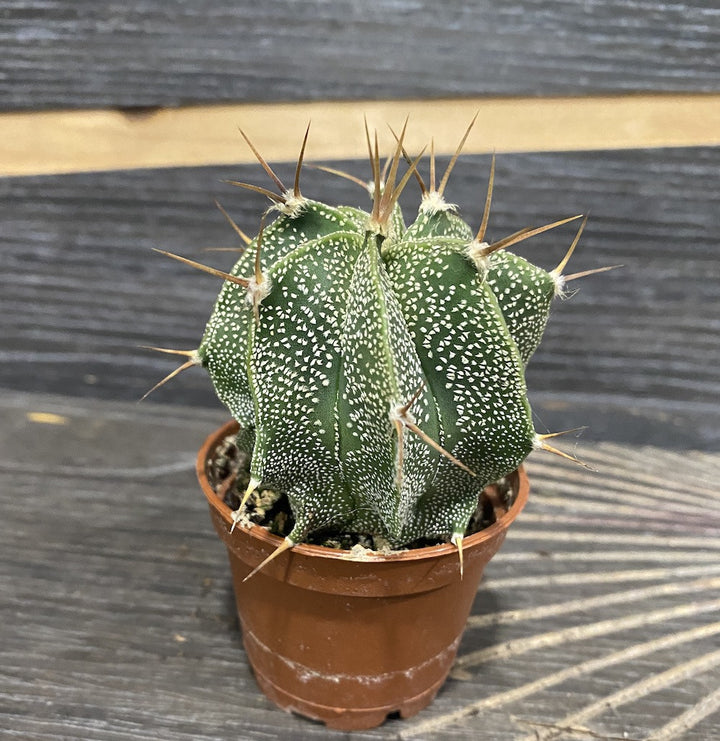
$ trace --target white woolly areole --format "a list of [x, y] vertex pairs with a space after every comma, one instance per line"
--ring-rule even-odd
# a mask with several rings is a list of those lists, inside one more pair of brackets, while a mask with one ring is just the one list
[[365, 228], [365, 231], [370, 233], [374, 235], [378, 235], [382, 237], [387, 237], [388, 233], [388, 223], [382, 223], [378, 221], [371, 216], [367, 221]]
[[533, 449], [535, 450], [539, 450], [543, 449], [543, 439], [540, 435], [536, 433], [533, 440], [532, 445]]
[[554, 292], [556, 296], [562, 299], [567, 297], [566, 281], [565, 276], [553, 270], [549, 272], [549, 274], [553, 281], [555, 286]]
[[474, 239], [466, 248], [466, 255], [474, 264], [481, 275], [483, 275], [487, 272], [489, 263], [489, 254], [488, 256], [489, 244], [486, 242], [480, 242]]
[[416, 420], [410, 411], [405, 409], [405, 404], [393, 404], [390, 409], [389, 416], [390, 421], [394, 423], [398, 422], [405, 423], [415, 424]]
[[254, 276], [249, 279], [246, 296], [246, 302], [252, 306], [256, 306], [270, 293], [272, 286], [271, 281], [263, 275], [259, 283]]
[[283, 201], [270, 206], [270, 210], [276, 210], [292, 219], [297, 218], [303, 211], [307, 203], [307, 199], [301, 195], [295, 195], [294, 191], [289, 189], [283, 193]]
[[419, 208], [419, 212], [424, 214], [433, 215], [437, 213], [450, 211], [457, 212], [457, 205], [446, 202], [443, 196], [437, 190], [431, 190], [423, 194]]

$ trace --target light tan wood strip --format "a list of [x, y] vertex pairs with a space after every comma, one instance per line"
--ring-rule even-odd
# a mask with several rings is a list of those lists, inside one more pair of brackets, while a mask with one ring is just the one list
[[696, 94], [688, 95], [636, 95], [580, 98], [490, 98], [435, 100], [329, 102], [198, 106], [130, 114], [115, 110], [95, 110], [7, 113], [0, 116], [0, 176], [52, 174], [102, 170], [231, 164], [252, 162], [254, 157], [242, 141], [236, 127], [242, 126], [268, 161], [294, 161], [307, 121], [312, 120], [308, 159], [328, 160], [366, 157], [363, 130], [363, 114], [389, 147], [392, 140], [385, 124], [399, 127], [407, 115], [412, 122], [407, 139], [408, 150], [417, 151], [434, 135], [437, 153], [452, 153], [467, 122], [479, 111], [478, 121], [465, 147], [467, 153], [607, 149], [720, 145], [720, 94]]

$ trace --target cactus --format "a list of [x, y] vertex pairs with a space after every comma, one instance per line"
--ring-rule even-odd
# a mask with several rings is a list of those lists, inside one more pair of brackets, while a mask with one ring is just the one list
[[[572, 219], [521, 231], [491, 245], [485, 241], [494, 172], [494, 157], [482, 223], [476, 234], [442, 196], [463, 140], [437, 188], [433, 153], [429, 187], [419, 176], [415, 159], [400, 179], [404, 129], [384, 176], [381, 172], [377, 141], [367, 137], [373, 175], [369, 210], [325, 204], [305, 197], [298, 188], [307, 131], [292, 188], [288, 190], [254, 148], [260, 162], [279, 188], [279, 193], [237, 182], [268, 196], [272, 202], [256, 238], [250, 241], [223, 211], [248, 246], [229, 274], [169, 255], [225, 279], [199, 348], [179, 352], [189, 358], [179, 369], [201, 364], [209, 373], [217, 393], [244, 431], [244, 444], [252, 447], [251, 480], [242, 504], [260, 483], [287, 494], [295, 525], [280, 549], [289, 548], [319, 531], [371, 534], [399, 549], [423, 538], [444, 539], [460, 546], [483, 487], [515, 470], [535, 447], [557, 452], [534, 430], [524, 376], [525, 366], [540, 340], [554, 296], [562, 295], [567, 278], [561, 275], [585, 222], [560, 266], [550, 273], [507, 251], [510, 245]], [[417, 177], [423, 195], [416, 219], [406, 228], [397, 197], [412, 176]], [[279, 212], [268, 224], [269, 211]]]

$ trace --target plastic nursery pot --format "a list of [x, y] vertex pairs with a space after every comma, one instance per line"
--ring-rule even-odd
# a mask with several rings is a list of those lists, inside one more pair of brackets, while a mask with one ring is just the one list
[[200, 450], [197, 461], [198, 478], [209, 504], [212, 523], [228, 550], [244, 646], [260, 688], [280, 707], [326, 723], [329, 727], [342, 730], [367, 729], [381, 724], [391, 712], [407, 718], [431, 703], [451, 668], [484, 568], [502, 544], [508, 527], [527, 502], [529, 483], [521, 467], [510, 478], [516, 501], [492, 526], [464, 539], [464, 577], [460, 578], [458, 554], [454, 545], [441, 545], [352, 560], [349, 552], [302, 544], [286, 551], [246, 582], [242, 580], [282, 542], [260, 526], [232, 528], [231, 510], [216, 494], [206, 476], [206, 463], [224, 438], [237, 432], [237, 424], [232, 421], [209, 436]]

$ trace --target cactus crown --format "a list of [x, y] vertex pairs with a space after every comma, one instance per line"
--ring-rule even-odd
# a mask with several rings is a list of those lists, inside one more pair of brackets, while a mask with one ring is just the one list
[[[229, 274], [183, 260], [225, 279], [201, 343], [182, 367], [199, 363], [207, 369], [217, 393], [252, 442], [251, 480], [245, 499], [260, 482], [287, 494], [296, 524], [283, 547], [301, 542], [317, 530], [376, 534], [397, 548], [422, 538], [444, 538], [460, 543], [483, 487], [513, 471], [536, 446], [554, 450], [534, 431], [524, 376], [524, 367], [540, 341], [554, 297], [563, 293], [565, 260], [550, 273], [505, 250], [509, 245], [567, 221], [525, 229], [491, 245], [485, 241], [494, 169], [494, 159], [482, 223], [476, 234], [442, 195], [457, 153], [437, 188], [433, 153], [429, 187], [417, 173], [415, 159], [400, 178], [404, 130], [383, 174], [376, 140], [367, 135], [372, 173], [370, 209], [329, 205], [303, 197], [298, 186], [303, 146], [293, 189], [286, 189], [264, 160], [256, 155], [281, 192], [235, 183], [267, 194], [279, 215], [268, 224], [265, 213], [258, 236], [250, 241], [228, 217], [248, 246]], [[422, 198], [416, 219], [407, 227], [396, 200], [413, 174], [420, 183]]]

